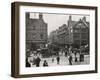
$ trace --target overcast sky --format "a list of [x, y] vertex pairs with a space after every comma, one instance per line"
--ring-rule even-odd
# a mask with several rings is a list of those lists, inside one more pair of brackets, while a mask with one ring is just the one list
[[[43, 13], [43, 18], [45, 23], [46, 22], [48, 25], [48, 36], [50, 33], [51, 32], [54, 30], [58, 29], [59, 27], [60, 26], [64, 24], [67, 24], [68, 18], [69, 20], [69, 15], [67, 14], [51, 14]], [[90, 21], [90, 17], [86, 15], [72, 15], [72, 20], [77, 21], [81, 18], [81, 19], [85, 16], [87, 21]], [[38, 13], [31, 13], [30, 16], [32, 18], [38, 18]]]

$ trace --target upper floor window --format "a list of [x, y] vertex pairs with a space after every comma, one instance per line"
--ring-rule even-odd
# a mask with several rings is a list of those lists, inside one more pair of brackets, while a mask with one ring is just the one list
[[72, 28], [71, 30], [71, 34], [73, 32]]
[[43, 39], [43, 34], [40, 34], [40, 38]]
[[35, 39], [36, 38], [36, 34], [32, 34], [33, 39]]
[[80, 31], [79, 27], [78, 29], [77, 27], [75, 30], [74, 28], [74, 33], [79, 33]]
[[36, 30], [36, 26], [33, 26], [33, 30]]

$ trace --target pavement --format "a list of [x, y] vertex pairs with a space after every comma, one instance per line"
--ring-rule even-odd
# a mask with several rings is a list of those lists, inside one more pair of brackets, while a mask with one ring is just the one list
[[[63, 55], [61, 56], [60, 57], [60, 61], [58, 65], [57, 62], [56, 57], [55, 57], [51, 58], [53, 57], [46, 58], [42, 58], [41, 56], [40, 67], [43, 67], [43, 63], [45, 59], [48, 63], [48, 66], [65, 66], [69, 65], [68, 57], [66, 57]], [[90, 60], [90, 56], [88, 55], [84, 55], [84, 61], [82, 62], [79, 61], [79, 58], [77, 55], [78, 61], [76, 62], [75, 63], [75, 58], [73, 54], [72, 66], [73, 65], [85, 65], [89, 64]], [[32, 57], [28, 57], [30, 58], [28, 59], [31, 65], [31, 67], [36, 67], [36, 66], [32, 64], [33, 56], [30, 56]], [[52, 59], [54, 58], [54, 62], [52, 62]]]

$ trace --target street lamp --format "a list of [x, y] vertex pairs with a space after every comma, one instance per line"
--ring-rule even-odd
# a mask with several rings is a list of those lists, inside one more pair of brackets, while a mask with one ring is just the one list
[[81, 40], [82, 42], [81, 37], [81, 25], [80, 28], [80, 55], [81, 53]]

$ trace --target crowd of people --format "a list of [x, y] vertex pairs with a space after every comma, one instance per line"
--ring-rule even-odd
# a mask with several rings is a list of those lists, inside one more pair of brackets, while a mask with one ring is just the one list
[[[73, 65], [73, 61], [76, 62], [80, 62], [84, 61], [84, 55], [82, 52], [81, 55], [79, 51], [70, 51], [72, 50], [68, 51], [70, 50], [62, 51], [63, 50], [59, 51], [58, 55], [54, 57], [53, 56], [51, 62], [52, 60], [52, 64], [55, 60], [56, 62], [56, 64], [59, 65], [60, 64], [61, 56], [63, 53], [64, 55], [63, 56], [68, 60], [69, 64], [69, 65]], [[42, 65], [43, 67], [48, 66], [49, 66], [49, 65], [48, 61], [44, 59], [44, 62], [42, 59], [42, 58], [36, 55], [36, 56], [32, 58], [34, 58], [32, 62], [32, 64], [36, 66], [36, 67], [40, 67], [40, 63], [42, 60], [43, 64]], [[28, 58], [26, 58], [26, 67], [31, 67], [31, 65], [29, 61], [28, 62]], [[73, 56], [74, 54], [74, 58]], [[78, 55], [78, 56], [77, 57], [77, 55]]]
[[[36, 67], [40, 67], [41, 58], [40, 57], [36, 57], [38, 58], [34, 59], [33, 63], [32, 61], [33, 65], [36, 65]], [[29, 61], [28, 62], [28, 58], [26, 58], [26, 67], [31, 67], [31, 65]], [[44, 68], [46, 66], [48, 66], [48, 62], [45, 60], [44, 60], [43, 64]]]

